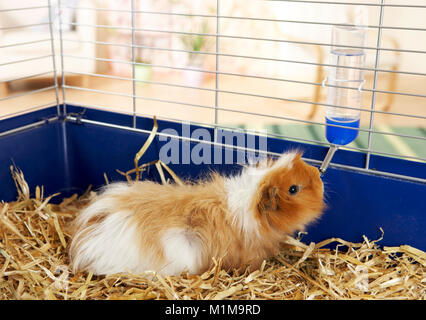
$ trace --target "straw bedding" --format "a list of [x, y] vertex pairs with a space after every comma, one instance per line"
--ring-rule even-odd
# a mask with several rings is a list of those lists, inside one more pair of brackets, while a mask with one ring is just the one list
[[[22, 173], [18, 170], [10, 168], [18, 191], [18, 200], [8, 203], [0, 203], [0, 299], [199, 299], [426, 299], [426, 252], [405, 245], [379, 248], [377, 242], [381, 240], [371, 241], [364, 237], [363, 243], [352, 243], [336, 238], [317, 243], [304, 244], [300, 239], [288, 237], [280, 255], [264, 262], [259, 270], [246, 269], [244, 273], [222, 270], [220, 261], [215, 261], [213, 268], [201, 275], [183, 274], [179, 276], [162, 277], [153, 273], [100, 276], [85, 273], [73, 274], [68, 265], [67, 248], [71, 240], [66, 228], [81, 208], [85, 206], [95, 193], [89, 190], [81, 196], [74, 195], [58, 204], [51, 203], [51, 199], [58, 195], [45, 196], [42, 187], [32, 191], [36, 195], [30, 198], [30, 191]], [[331, 242], [336, 244], [335, 250], [331, 250], [323, 247]]]

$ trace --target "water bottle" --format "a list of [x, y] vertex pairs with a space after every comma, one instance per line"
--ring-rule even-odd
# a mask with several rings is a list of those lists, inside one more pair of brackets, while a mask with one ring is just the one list
[[364, 82], [364, 73], [362, 69], [365, 64], [365, 51], [361, 48], [353, 48], [345, 46], [360, 47], [364, 47], [366, 42], [367, 29], [359, 27], [333, 26], [332, 31], [332, 43], [330, 55], [330, 64], [329, 73], [327, 78], [328, 82], [328, 89], [327, 104], [332, 106], [328, 106], [326, 112], [326, 124], [338, 125], [343, 127], [326, 126], [326, 138], [330, 143], [340, 145], [346, 145], [356, 139], [359, 130], [362, 102], [362, 93], [361, 89]]

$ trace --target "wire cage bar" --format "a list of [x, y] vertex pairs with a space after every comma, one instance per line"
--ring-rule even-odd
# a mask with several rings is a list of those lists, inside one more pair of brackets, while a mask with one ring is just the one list
[[[374, 111], [375, 110], [376, 92], [374, 91], [377, 87], [378, 75], [377, 69], [379, 65], [380, 57], [380, 49], [377, 49], [375, 56], [375, 67], [373, 83], [373, 90], [371, 102], [371, 110]], [[384, 7], [383, 5], [385, 1], [381, 0], [381, 4], [379, 18], [379, 25], [377, 39], [377, 48], [381, 48], [382, 34], [382, 29], [381, 27], [383, 23]], [[372, 144], [372, 132], [370, 131], [368, 134], [368, 147], [365, 168], [369, 170], [370, 164], [370, 159]], [[372, 130], [374, 122], [374, 113], [372, 112], [370, 115], [369, 125], [369, 129]]]
[[[49, 53], [0, 62], [0, 68], [45, 59], [51, 59], [51, 67], [43, 71], [0, 81], [0, 84], [51, 75], [55, 82], [40, 88], [18, 93], [9, 93], [0, 97], [0, 103], [10, 102], [29, 96], [50, 92], [49, 100], [20, 110], [0, 115], [0, 119], [44, 107], [55, 100], [58, 118], [75, 120], [75, 116], [67, 114], [67, 105], [77, 105], [97, 109], [104, 109], [100, 105], [77, 98], [77, 93], [125, 98], [131, 101], [131, 108], [125, 111], [133, 116], [132, 126], [120, 129], [137, 130], [136, 117], [140, 115], [153, 116], [153, 112], [147, 112], [139, 107], [140, 102], [173, 105], [176, 116], [156, 114], [159, 118], [187, 121], [185, 115], [191, 110], [200, 109], [212, 111], [212, 119], [191, 120], [192, 123], [233, 130], [245, 130], [235, 125], [226, 124], [221, 117], [224, 113], [309, 126], [317, 126], [324, 130], [326, 126], [342, 127], [311, 118], [277, 112], [255, 111], [238, 106], [235, 99], [285, 103], [295, 109], [311, 107], [314, 113], [323, 111], [330, 106], [338, 108], [360, 110], [368, 119], [366, 127], [354, 129], [367, 136], [367, 145], [353, 145], [344, 147], [345, 150], [360, 152], [366, 154], [365, 163], [362, 167], [346, 166], [354, 170], [424, 182], [425, 179], [386, 172], [380, 172], [371, 168], [370, 159], [372, 154], [394, 157], [420, 162], [426, 162], [425, 156], [402, 151], [398, 153], [391, 151], [377, 149], [374, 144], [376, 137], [414, 141], [426, 150], [426, 136], [422, 130], [415, 134], [389, 130], [377, 126], [377, 116], [416, 121], [422, 129], [426, 128], [426, 112], [413, 113], [401, 107], [396, 110], [377, 108], [378, 97], [385, 97], [388, 102], [397, 99], [413, 99], [409, 102], [426, 106], [426, 92], [394, 87], [384, 88], [382, 76], [386, 74], [393, 82], [398, 77], [411, 77], [425, 82], [426, 70], [402, 68], [395, 64], [382, 65], [384, 55], [410, 55], [422, 61], [426, 61], [426, 48], [420, 44], [416, 47], [391, 46], [383, 41], [386, 32], [398, 32], [419, 33], [423, 38], [426, 25], [394, 25], [386, 19], [388, 11], [394, 9], [426, 10], [426, 4], [384, 1], [305, 1], [299, 0], [259, 1], [263, 3], [289, 4], [340, 7], [363, 5], [374, 11], [376, 22], [363, 25], [375, 34], [374, 45], [345, 47], [366, 50], [373, 59], [373, 65], [360, 68], [345, 66], [338, 67], [362, 70], [372, 78], [372, 82], [361, 89], [363, 93], [369, 95], [369, 107], [357, 108], [329, 104], [320, 99], [320, 91], [329, 87], [342, 87], [324, 83], [326, 68], [336, 66], [323, 59], [290, 58], [283, 56], [235, 52], [226, 49], [224, 43], [228, 41], [256, 43], [261, 46], [268, 43], [284, 46], [294, 46], [303, 50], [316, 50], [328, 52], [333, 44], [322, 39], [296, 39], [290, 36], [271, 37], [267, 34], [253, 35], [243, 29], [237, 35], [223, 27], [225, 23], [257, 23], [328, 28], [334, 26], [354, 26], [354, 24], [322, 19], [292, 19], [274, 16], [232, 14], [225, 12], [223, 1], [214, 0], [214, 10], [207, 13], [140, 9], [136, 0], [131, 0], [129, 8], [115, 8], [80, 5], [71, 6], [58, 1], [56, 6], [49, 0], [46, 5], [19, 8], [1, 9], [0, 13], [28, 10], [48, 10], [48, 21], [44, 22], [0, 27], [0, 31], [7, 31], [47, 26], [49, 37], [12, 43], [0, 43], [0, 50], [16, 47], [46, 44], [50, 46]], [[228, 70], [223, 62], [225, 58], [234, 62], [283, 64], [291, 68], [310, 68], [318, 76], [314, 79]], [[309, 98], [294, 97], [284, 90], [278, 94], [264, 93], [249, 89], [241, 90], [227, 88], [223, 83], [225, 78], [247, 81], [264, 81], [285, 86], [299, 85], [317, 93]], [[171, 72], [182, 72], [186, 71], [208, 75], [214, 78], [211, 86], [188, 84], [182, 81], [142, 79], [137, 78], [137, 68], [147, 66], [153, 69]], [[184, 18], [200, 18], [212, 21], [213, 29], [199, 32], [176, 28], [141, 25], [137, 22], [138, 15], [177, 19]], [[195, 67], [167, 62], [142, 62], [137, 59], [138, 50], [167, 54], [204, 56], [213, 58], [211, 66]], [[173, 45], [172, 40], [166, 45], [140, 43], [139, 34], [164, 35], [168, 37], [198, 37], [211, 40], [214, 44], [210, 49], [189, 49]], [[69, 9], [77, 14], [83, 12], [106, 14], [123, 14], [129, 17], [129, 25], [108, 24], [103, 21], [63, 21], [63, 13]], [[184, 90], [195, 93], [211, 94], [213, 98], [209, 104], [190, 99], [180, 100], [171, 96], [162, 97], [147, 95], [137, 87], [142, 84], [166, 90]], [[95, 55], [68, 53], [65, 47], [69, 45], [124, 49], [130, 52], [129, 60]], [[70, 37], [64, 28], [99, 31], [125, 32], [127, 41], [115, 41], [107, 39], [84, 39], [77, 37]], [[73, 70], [69, 67], [70, 61], [129, 66], [131, 71], [127, 76], [94, 70]], [[73, 76], [81, 76], [99, 80], [124, 81], [131, 84], [131, 90], [127, 92], [100, 86], [94, 87], [74, 84], [68, 79]], [[269, 131], [267, 136], [325, 146], [330, 145], [324, 140], [314, 136], [309, 138]], [[250, 128], [250, 132], [262, 134], [262, 130]], [[345, 168], [344, 164], [330, 164], [334, 166]], [[349, 90], [360, 90], [355, 87], [343, 87]], [[0, 134], [10, 134], [9, 130]], [[315, 163], [316, 159], [306, 159]], [[109, 107], [104, 110], [115, 110]]]

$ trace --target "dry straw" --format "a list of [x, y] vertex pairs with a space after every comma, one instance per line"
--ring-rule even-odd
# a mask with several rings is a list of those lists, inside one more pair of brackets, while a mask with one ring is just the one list
[[[223, 270], [220, 260], [213, 259], [213, 267], [201, 275], [161, 276], [152, 272], [137, 274], [124, 273], [107, 276], [96, 276], [91, 273], [73, 274], [68, 263], [67, 249], [71, 239], [67, 228], [78, 213], [96, 194], [89, 189], [81, 196], [76, 195], [62, 200], [61, 204], [54, 204], [50, 201], [56, 194], [45, 197], [43, 188], [37, 187], [33, 197], [21, 171], [11, 167], [11, 173], [16, 185], [18, 196], [16, 202], [0, 203], [0, 299], [59, 299], [63, 300], [88, 299], [245, 299], [426, 299], [426, 253], [407, 245], [380, 248], [376, 243], [382, 239], [370, 241], [365, 236], [362, 243], [354, 243], [335, 238], [307, 245], [298, 238], [287, 237], [283, 243], [281, 253], [277, 256], [264, 262], [258, 270], [247, 269], [242, 273], [235, 270]], [[138, 181], [149, 166], [155, 165], [163, 182], [168, 184], [163, 171], [163, 167], [177, 183], [182, 183], [173, 171], [159, 160], [138, 166], [139, 159], [148, 148], [152, 138], [143, 146], [134, 159], [136, 169], [121, 173], [131, 182], [134, 172]], [[332, 251], [324, 246], [337, 244]], [[157, 123], [154, 118], [154, 132]], [[104, 175], [107, 184], [109, 179]]]

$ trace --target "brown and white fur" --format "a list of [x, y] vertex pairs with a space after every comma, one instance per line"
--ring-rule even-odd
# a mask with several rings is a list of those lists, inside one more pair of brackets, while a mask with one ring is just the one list
[[[222, 258], [223, 268], [243, 268], [248, 265], [256, 269], [264, 260], [276, 254], [285, 235], [303, 229], [305, 225], [319, 217], [323, 210], [323, 185], [317, 169], [301, 160], [301, 154], [289, 151], [275, 161], [268, 160], [244, 168], [240, 174], [229, 177], [212, 174], [209, 180], [186, 184], [182, 186], [175, 184], [162, 185], [149, 181], [126, 183], [115, 183], [108, 185], [76, 219], [74, 224], [75, 232], [70, 249], [70, 258], [74, 271], [92, 271], [96, 274], [108, 274], [124, 272], [141, 273], [145, 271], [155, 271], [165, 275], [176, 275], [184, 271], [194, 274], [200, 274], [211, 266], [213, 257]], [[292, 191], [299, 189], [297, 193], [289, 193], [292, 185]]]

